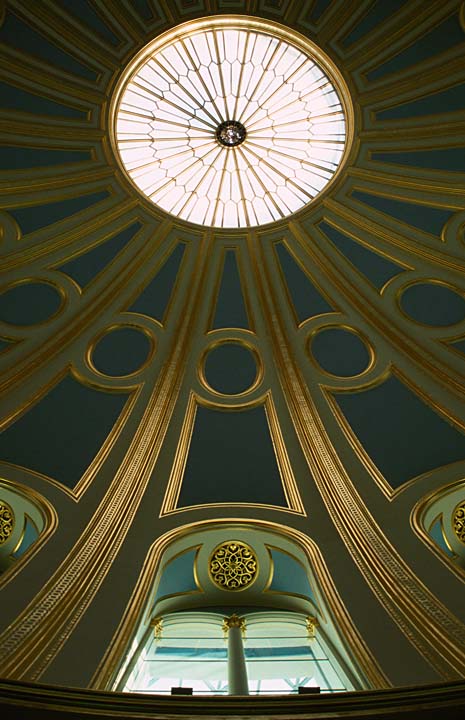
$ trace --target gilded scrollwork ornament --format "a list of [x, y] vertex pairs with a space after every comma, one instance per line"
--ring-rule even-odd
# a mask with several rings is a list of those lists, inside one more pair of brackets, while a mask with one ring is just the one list
[[452, 522], [453, 529], [455, 534], [459, 541], [465, 544], [465, 501], [461, 501], [455, 508], [453, 513]]
[[210, 576], [213, 582], [219, 587], [225, 590], [230, 590], [234, 591], [243, 589], [250, 585], [255, 581], [258, 571], [258, 563], [257, 558], [253, 550], [247, 544], [237, 541], [229, 541], [218, 546], [214, 551], [210, 559], [209, 570]]
[[13, 509], [4, 501], [0, 499], [0, 545], [2, 545], [8, 541], [14, 529], [14, 522], [15, 524]]

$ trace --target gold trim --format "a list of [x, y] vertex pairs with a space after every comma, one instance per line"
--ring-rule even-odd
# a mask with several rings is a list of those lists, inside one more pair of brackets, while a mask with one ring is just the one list
[[[364, 377], [372, 370], [376, 363], [376, 354], [372, 344], [369, 340], [366, 334], [349, 324], [344, 322], [339, 323], [331, 322], [326, 325], [320, 325], [311, 330], [308, 336], [306, 344], [308, 357], [314, 366], [323, 374], [331, 378], [335, 378], [345, 380], [356, 380]], [[368, 363], [365, 369], [352, 375], [338, 375], [326, 370], [320, 364], [312, 352], [311, 345], [316, 336], [320, 333], [329, 329], [336, 329], [348, 332], [356, 336], [366, 348], [368, 355]]]
[[[131, 322], [128, 320], [121, 322], [116, 322], [109, 325], [101, 330], [93, 337], [86, 350], [85, 357], [85, 362], [88, 368], [99, 377], [115, 380], [128, 378], [133, 379], [146, 370], [154, 356], [156, 347], [156, 339], [153, 333], [145, 326], [137, 323], [137, 321]], [[136, 329], [148, 338], [149, 342], [149, 349], [146, 358], [137, 370], [121, 375], [108, 375], [96, 368], [91, 357], [98, 343], [107, 335], [124, 328]]]
[[0, 499], [0, 546], [8, 542], [15, 528], [15, 515], [10, 505], [4, 500]]
[[[244, 339], [235, 337], [222, 337], [221, 339], [215, 340], [208, 345], [203, 351], [200, 357], [197, 367], [197, 374], [201, 384], [210, 393], [219, 398], [226, 399], [230, 398], [235, 399], [245, 398], [252, 393], [259, 387], [263, 380], [265, 372], [264, 365], [259, 352], [253, 343], [249, 342]], [[241, 346], [250, 352], [255, 360], [256, 372], [254, 380], [248, 388], [238, 393], [226, 393], [215, 389], [209, 384], [205, 374], [205, 364], [208, 354], [215, 349], [223, 345], [230, 345], [232, 344]], [[221, 329], [223, 331], [228, 329]]]

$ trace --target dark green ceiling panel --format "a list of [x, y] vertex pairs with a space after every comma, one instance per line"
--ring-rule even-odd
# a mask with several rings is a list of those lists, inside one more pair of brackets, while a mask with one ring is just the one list
[[119, 38], [114, 34], [98, 13], [93, 5], [86, 0], [72, 0], [72, 4], [67, 0], [58, 0], [66, 11], [75, 15], [80, 22], [85, 24], [95, 32], [116, 47], [120, 42]]
[[106, 267], [134, 236], [141, 227], [140, 223], [136, 222], [108, 240], [62, 265], [56, 268], [65, 273], [73, 279], [82, 287], [86, 286], [93, 279]]
[[149, 0], [132, 0], [132, 4], [134, 8], [144, 20], [149, 20], [153, 18], [153, 14], [152, 9], [150, 5]]
[[179, 243], [172, 252], [159, 271], [143, 291], [127, 310], [143, 314], [163, 322], [185, 250], [185, 244]]
[[441, 208], [437, 208], [426, 205], [390, 198], [384, 197], [361, 191], [353, 191], [352, 197], [360, 202], [364, 203], [385, 214], [389, 215], [402, 222], [404, 222], [434, 235], [440, 235], [444, 225], [455, 212]]
[[62, 303], [62, 298], [57, 289], [47, 282], [29, 282], [15, 285], [0, 294], [0, 320], [13, 325], [26, 326], [41, 323], [52, 317], [59, 309]]
[[254, 355], [245, 347], [237, 343], [224, 343], [211, 350], [206, 357], [204, 369], [206, 380], [213, 389], [225, 394], [237, 394], [245, 391], [254, 383], [257, 373], [257, 367]]
[[112, 330], [102, 337], [96, 345], [92, 354], [92, 361], [97, 370], [104, 374], [115, 377], [128, 375], [140, 369], [148, 358], [151, 348], [151, 344], [149, 339], [142, 330], [130, 327], [121, 327]]
[[91, 157], [90, 151], [59, 150], [44, 148], [34, 148], [22, 146], [6, 146], [2, 145], [0, 148], [0, 170], [9, 170], [26, 169], [36, 167], [46, 167], [52, 165], [57, 165], [89, 161]]
[[269, 590], [277, 592], [287, 593], [301, 595], [306, 597], [316, 604], [316, 601], [305, 570], [303, 566], [294, 558], [288, 554], [275, 549], [270, 549], [273, 565], [273, 575]]
[[446, 90], [420, 97], [419, 99], [397, 105], [391, 108], [377, 112], [376, 117], [377, 121], [388, 120], [404, 119], [411, 117], [420, 117], [426, 115], [457, 111], [461, 110], [465, 108], [465, 84], [463, 83], [451, 87]]
[[363, 372], [368, 367], [370, 360], [370, 355], [365, 345], [359, 337], [350, 331], [339, 328], [324, 328], [313, 336], [311, 343], [311, 351], [318, 364], [327, 372], [340, 377], [351, 377]]
[[434, 283], [421, 282], [408, 287], [402, 294], [399, 301], [402, 308], [407, 315], [416, 321], [431, 326], [445, 327], [456, 324], [465, 318], [465, 301], [464, 297], [444, 286]]
[[392, 261], [358, 243], [330, 225], [324, 222], [318, 226], [325, 234], [357, 269], [363, 274], [379, 289], [383, 287], [387, 281], [404, 270], [403, 268]]
[[461, 147], [456, 147], [427, 150], [422, 150], [399, 152], [376, 152], [372, 153], [372, 160], [381, 162], [439, 170], [465, 172], [465, 149], [462, 145]]
[[379, 25], [379, 24], [399, 10], [409, 0], [374, 0], [368, 10], [354, 27], [342, 41], [343, 47], [348, 47], [362, 38]]
[[465, 435], [447, 422], [404, 384], [394, 376], [390, 376], [386, 381], [375, 387], [355, 393], [335, 393], [334, 396], [349, 424], [368, 454], [392, 487], [397, 488], [409, 480], [423, 473], [456, 461], [465, 460]]
[[227, 250], [225, 254], [221, 282], [216, 304], [215, 313], [213, 324], [213, 329], [232, 327], [243, 328], [249, 329], [249, 321], [242, 291], [241, 282], [237, 262], [235, 250]]
[[186, 552], [176, 558], [167, 564], [163, 570], [159, 584], [155, 596], [155, 602], [161, 598], [170, 595], [189, 592], [198, 591], [194, 575], [194, 563], [197, 550], [193, 549]]
[[440, 53], [459, 43], [465, 43], [465, 36], [460, 24], [458, 12], [455, 12], [431, 31], [423, 36], [393, 57], [366, 74], [369, 81], [376, 80], [394, 72], [398, 72]]
[[81, 384], [68, 374], [38, 402], [0, 435], [0, 459], [5, 461], [31, 469], [49, 476], [70, 488], [74, 487], [92, 461], [114, 425], [124, 406], [128, 397], [128, 393], [107, 393]]
[[60, 221], [86, 209], [95, 204], [107, 199], [110, 195], [108, 191], [102, 191], [70, 198], [63, 200], [31, 207], [26, 207], [11, 209], [9, 211], [19, 225], [23, 234], [27, 234], [35, 231], [43, 227]]
[[287, 507], [264, 407], [263, 406], [241, 411], [222, 411], [199, 406], [197, 412], [178, 505], [180, 507], [213, 503], [253, 503], [277, 505]]
[[28, 55], [35, 56], [53, 66], [94, 82], [97, 78], [97, 73], [77, 60], [71, 55], [65, 52], [52, 43], [39, 31], [34, 30], [25, 22], [11, 12], [7, 11], [5, 20], [0, 29], [0, 40], [15, 49], [23, 51]]
[[320, 18], [326, 11], [332, 3], [332, 0], [316, 0], [313, 5], [311, 12], [309, 13], [309, 17], [312, 21], [317, 22]]
[[281, 242], [275, 245], [277, 255], [283, 272], [290, 296], [299, 322], [303, 322], [306, 319], [313, 316], [334, 311], [334, 310], [318, 291], [308, 276]]
[[87, 115], [85, 111], [75, 109], [64, 104], [16, 87], [5, 82], [0, 82], [0, 96], [2, 99], [2, 107], [5, 109], [11, 109], [35, 114], [36, 115], [47, 115], [51, 116], [81, 119], [85, 120]]

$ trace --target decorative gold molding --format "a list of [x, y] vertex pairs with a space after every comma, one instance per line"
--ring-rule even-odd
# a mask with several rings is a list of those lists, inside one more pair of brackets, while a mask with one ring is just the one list
[[13, 532], [15, 525], [15, 518], [13, 510], [7, 502], [1, 499], [0, 500], [0, 546], [9, 540]]
[[245, 637], [246, 627], [246, 619], [237, 615], [235, 612], [231, 616], [225, 617], [223, 621], [222, 628], [225, 638], [228, 634], [228, 631], [232, 628], [238, 628], [241, 630], [241, 634]]

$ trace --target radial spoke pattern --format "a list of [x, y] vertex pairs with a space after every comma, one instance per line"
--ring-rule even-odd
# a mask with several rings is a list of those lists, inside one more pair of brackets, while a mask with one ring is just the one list
[[[132, 76], [123, 91], [117, 112], [116, 133], [119, 152], [124, 166], [135, 185], [159, 207], [185, 220], [215, 227], [239, 227], [261, 225], [288, 216], [308, 203], [329, 183], [341, 160], [345, 142], [345, 120], [341, 103], [333, 84], [313, 59], [292, 44], [267, 34], [243, 29], [213, 29], [180, 37], [155, 52]], [[234, 134], [234, 142], [222, 142], [227, 136], [221, 129], [229, 122], [246, 131]]]

